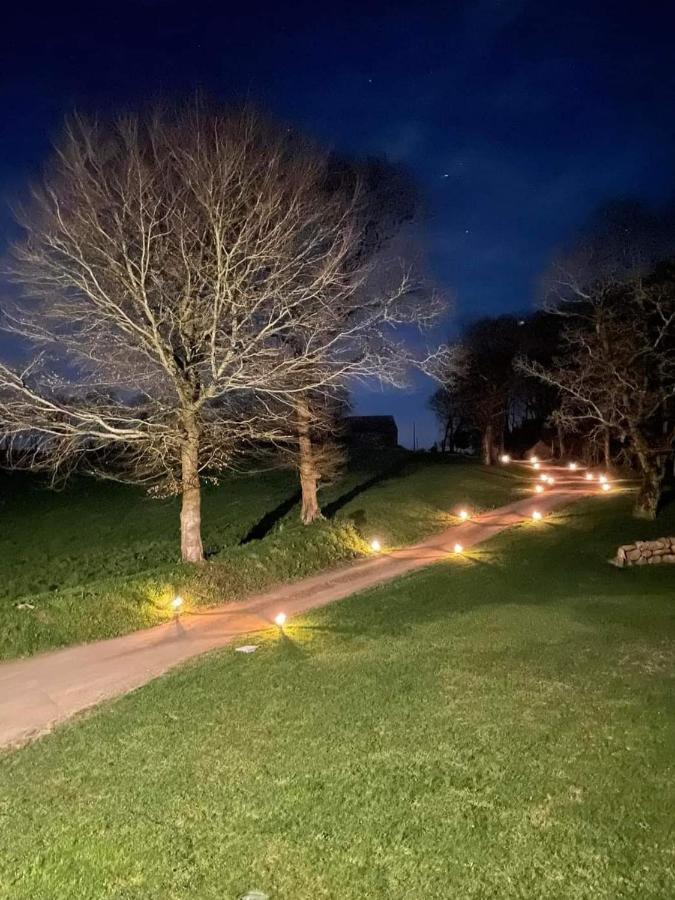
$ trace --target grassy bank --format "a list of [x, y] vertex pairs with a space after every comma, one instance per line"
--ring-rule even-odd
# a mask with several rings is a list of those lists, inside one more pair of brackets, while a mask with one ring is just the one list
[[308, 528], [299, 525], [295, 483], [291, 473], [277, 472], [225, 480], [220, 486], [204, 489], [203, 532], [209, 563], [200, 575], [178, 565], [178, 499], [154, 500], [140, 491], [112, 483], [77, 481], [58, 494], [26, 476], [1, 476], [0, 487], [0, 659], [27, 654], [48, 648], [117, 635], [166, 620], [171, 613], [169, 603], [177, 591], [192, 605], [222, 603], [279, 582], [306, 575], [368, 552], [366, 540], [376, 536], [389, 546], [412, 542], [454, 521], [451, 511], [463, 502], [487, 509], [509, 501], [520, 486], [519, 476], [501, 469], [491, 471], [470, 463], [445, 463], [423, 458], [385, 459], [379, 468], [356, 468], [321, 494], [329, 519]]
[[675, 509], [654, 526], [629, 519], [627, 498], [595, 498], [542, 525], [502, 534], [482, 550], [290, 622], [285, 638], [271, 632], [255, 655], [244, 657], [230, 649], [213, 654], [1, 761], [0, 783], [0, 898], [82, 898], [234, 898], [255, 887], [276, 900], [312, 897], [397, 900], [413, 896], [582, 900], [662, 900], [675, 894], [672, 843], [674, 725], [672, 690], [675, 589], [671, 566], [618, 570], [606, 564], [618, 543], [675, 531]]

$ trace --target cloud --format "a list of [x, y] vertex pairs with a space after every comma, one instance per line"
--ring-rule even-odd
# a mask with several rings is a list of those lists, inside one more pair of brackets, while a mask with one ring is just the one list
[[426, 133], [424, 128], [420, 122], [415, 120], [404, 120], [389, 127], [372, 142], [373, 152], [377, 155], [384, 154], [390, 160], [403, 163], [408, 162], [414, 157], [425, 151]]

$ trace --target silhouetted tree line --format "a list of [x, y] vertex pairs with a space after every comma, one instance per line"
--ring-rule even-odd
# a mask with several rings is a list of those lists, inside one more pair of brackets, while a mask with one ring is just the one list
[[528, 439], [527, 435], [540, 431], [555, 407], [558, 395], [555, 391], [520, 373], [514, 365], [516, 359], [525, 354], [542, 361], [550, 361], [552, 347], [557, 339], [558, 322], [544, 312], [529, 317], [503, 316], [481, 319], [468, 326], [454, 348], [453, 365], [447, 380], [431, 397], [431, 408], [436, 412], [442, 427], [441, 450], [450, 450], [476, 447], [486, 465], [492, 465], [507, 446], [512, 449]]
[[636, 515], [653, 519], [657, 512], [666, 475], [673, 465], [675, 434], [675, 218], [671, 210], [656, 214], [633, 202], [615, 203], [597, 212], [573, 244], [560, 253], [543, 280], [541, 309], [529, 316], [484, 318], [468, 326], [454, 348], [453, 367], [430, 401], [443, 430], [442, 448], [450, 450], [467, 445], [479, 448], [484, 464], [491, 465], [503, 451], [520, 454], [539, 439], [547, 441], [558, 457], [573, 455], [595, 464], [631, 466], [641, 478], [634, 510]]

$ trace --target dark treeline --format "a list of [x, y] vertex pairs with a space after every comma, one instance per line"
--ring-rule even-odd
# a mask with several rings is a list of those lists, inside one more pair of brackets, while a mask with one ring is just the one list
[[466, 328], [461, 339], [456, 345], [452, 371], [449, 378], [432, 396], [431, 405], [442, 426], [441, 450], [446, 451], [479, 448], [482, 460], [487, 466], [495, 463], [499, 455], [507, 449], [520, 453], [535, 442], [558, 403], [559, 392], [520, 372], [514, 364], [523, 355], [545, 364], [552, 362], [552, 352], [558, 341], [561, 323], [548, 313], [538, 313], [529, 317], [503, 316], [480, 319]]
[[444, 383], [430, 400], [442, 426], [442, 450], [479, 449], [485, 465], [493, 464], [504, 451], [520, 455], [538, 441], [546, 442], [555, 456], [579, 458], [590, 464], [631, 467], [642, 481], [635, 503], [635, 515], [652, 518], [657, 514], [664, 481], [673, 460], [675, 427], [675, 219], [670, 212], [655, 214], [635, 203], [615, 203], [596, 213], [578, 239], [557, 258], [543, 280], [543, 296], [540, 310], [528, 316], [485, 318], [471, 324], [456, 343], [453, 364]]

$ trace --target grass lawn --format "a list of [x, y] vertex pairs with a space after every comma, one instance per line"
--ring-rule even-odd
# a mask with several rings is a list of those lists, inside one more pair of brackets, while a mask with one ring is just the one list
[[[211, 560], [200, 574], [179, 565], [178, 500], [155, 500], [138, 490], [111, 483], [77, 481], [58, 494], [32, 479], [15, 475], [0, 477], [0, 659], [102, 637], [110, 637], [163, 621], [171, 614], [170, 600], [179, 591], [190, 605], [222, 603], [270, 585], [306, 575], [369, 551], [363, 539], [376, 535], [390, 545], [413, 542], [455, 520], [450, 511], [467, 501], [477, 508], [495, 507], [511, 500], [524, 479], [512, 470], [488, 470], [471, 463], [433, 461], [430, 457], [403, 457], [402, 461], [386, 460], [380, 469], [355, 469], [321, 495], [331, 519], [305, 529], [299, 522], [294, 476], [286, 471], [225, 480], [220, 486], [205, 489], [203, 507], [204, 544]], [[263, 538], [241, 543], [256, 525], [271, 529]]]
[[227, 648], [166, 677], [17, 753], [0, 758], [0, 897], [13, 900], [235, 898], [254, 887], [276, 899], [528, 898], [665, 900], [675, 895], [673, 811], [675, 572], [671, 566], [618, 570], [605, 563], [620, 542], [675, 532], [675, 506], [650, 525], [629, 519], [627, 497], [594, 498], [539, 526], [526, 526], [499, 536], [482, 550], [291, 621], [286, 637], [269, 632], [255, 655], [243, 656]]

